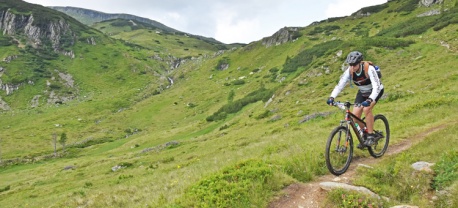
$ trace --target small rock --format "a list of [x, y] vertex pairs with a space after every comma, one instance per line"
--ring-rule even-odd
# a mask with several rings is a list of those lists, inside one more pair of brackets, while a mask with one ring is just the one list
[[115, 172], [123, 167], [121, 166], [117, 165], [111, 168], [113, 172]]
[[430, 167], [434, 165], [434, 163], [430, 163], [422, 161], [418, 162], [417, 162], [411, 165], [411, 167], [418, 171], [424, 171], [430, 173], [434, 171]]
[[63, 168], [65, 169], [63, 170], [72, 170], [77, 168], [74, 166], [67, 166]]
[[368, 165], [362, 164], [358, 164], [358, 167], [363, 167], [364, 168], [371, 169], [374, 168]]
[[382, 198], [376, 194], [368, 189], [364, 187], [349, 185], [344, 183], [330, 182], [322, 182], [321, 184], [320, 182], [320, 187], [324, 190], [330, 191], [330, 190], [342, 188], [341, 189], [356, 191], [360, 193], [366, 194], [378, 199]]

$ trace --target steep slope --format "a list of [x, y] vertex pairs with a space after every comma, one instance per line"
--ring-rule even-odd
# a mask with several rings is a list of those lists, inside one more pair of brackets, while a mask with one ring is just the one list
[[[1, 22], [0, 27], [6, 32], [0, 36], [3, 44], [0, 51], [3, 61], [0, 65], [1, 69], [1, 107], [4, 111], [2, 116], [21, 114], [10, 119], [2, 119], [4, 126], [15, 126], [20, 128], [14, 128], [4, 132], [3, 136], [8, 137], [7, 144], [14, 144], [18, 138], [23, 138], [23, 133], [29, 132], [33, 136], [30, 142], [38, 145], [31, 149], [23, 148], [29, 144], [23, 143], [4, 152], [5, 156], [10, 150], [13, 155], [36, 154], [43, 155], [43, 150], [40, 145], [47, 145], [47, 141], [43, 139], [53, 134], [55, 127], [64, 125], [66, 119], [73, 113], [79, 112], [76, 116], [90, 115], [91, 122], [80, 122], [72, 131], [83, 136], [73, 142], [84, 139], [88, 134], [84, 129], [91, 129], [100, 119], [113, 112], [119, 111], [144, 98], [159, 93], [170, 85], [170, 81], [166, 76], [171, 65], [158, 55], [134, 44], [130, 44], [110, 38], [96, 30], [92, 29], [61, 13], [45, 7], [29, 4], [22, 1], [4, 1], [0, 4]], [[78, 106], [79, 111], [72, 108], [60, 113], [56, 113], [62, 105]], [[46, 111], [48, 116], [39, 116]], [[27, 112], [36, 114], [30, 117]]]
[[[73, 73], [83, 71], [76, 80], [81, 83], [81, 100], [64, 105], [9, 111], [1, 114], [0, 125], [3, 129], [1, 139], [2, 161], [0, 188], [0, 203], [12, 207], [22, 206], [24, 201], [31, 206], [45, 206], [132, 207], [138, 206], [165, 207], [267, 207], [270, 200], [286, 186], [296, 182], [306, 182], [327, 173], [322, 154], [326, 137], [342, 118], [341, 113], [323, 104], [342, 73], [344, 56], [351, 50], [360, 50], [382, 67], [386, 94], [377, 106], [376, 112], [383, 112], [389, 119], [392, 131], [392, 145], [429, 128], [456, 121], [455, 110], [458, 97], [456, 64], [458, 43], [455, 35], [458, 28], [456, 20], [457, 6], [456, 1], [447, 1], [427, 7], [418, 7], [418, 1], [391, 1], [382, 6], [365, 8], [352, 16], [325, 20], [303, 28], [283, 28], [276, 36], [255, 42], [242, 48], [191, 58], [164, 76], [162, 81], [174, 80], [173, 85], [164, 84], [159, 92], [150, 79], [161, 65], [151, 67], [150, 57], [154, 57], [154, 52], [134, 46], [128, 46], [110, 38], [101, 44], [108, 47], [92, 51], [88, 46], [79, 48], [84, 59], [57, 59]], [[53, 157], [53, 132], [61, 139], [64, 132], [67, 136], [67, 147], [58, 144], [57, 157]], [[352, 100], [356, 89], [348, 88], [339, 96], [339, 100]], [[444, 135], [453, 142], [457, 139], [452, 125]], [[443, 151], [444, 145], [428, 145], [430, 150]], [[357, 150], [355, 157], [367, 157], [368, 153]], [[426, 13], [433, 14], [439, 9], [441, 15], [421, 16]], [[446, 145], [456, 150], [456, 141]], [[411, 199], [394, 198], [395, 203]]]
[[97, 29], [110, 36], [117, 39], [121, 39], [130, 43], [133, 43], [158, 53], [182, 58], [189, 57], [195, 57], [214, 53], [220, 50], [226, 50], [230, 46], [224, 44], [206, 40], [185, 33], [177, 32], [170, 32], [161, 30], [151, 25], [133, 20], [117, 19], [95, 23], [92, 27]]

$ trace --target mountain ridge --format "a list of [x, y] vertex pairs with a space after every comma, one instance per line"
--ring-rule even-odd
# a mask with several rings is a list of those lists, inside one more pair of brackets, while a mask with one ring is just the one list
[[50, 6], [49, 8], [65, 13], [70, 16], [71, 16], [84, 24], [89, 25], [89, 26], [97, 22], [115, 19], [130, 19], [135, 20], [152, 25], [158, 28], [167, 32], [170, 32], [186, 34], [208, 41], [220, 44], [223, 44], [217, 40], [212, 37], [206, 37], [183, 32], [167, 26], [157, 21], [146, 18], [128, 14], [110, 13], [106, 13], [94, 10], [75, 7], [66, 7]]

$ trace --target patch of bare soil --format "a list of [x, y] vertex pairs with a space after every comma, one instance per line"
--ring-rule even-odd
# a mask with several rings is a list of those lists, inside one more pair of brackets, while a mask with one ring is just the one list
[[[352, 180], [354, 177], [358, 164], [371, 165], [377, 163], [377, 159], [370, 157], [364, 158], [353, 158], [352, 163], [346, 172], [338, 177], [331, 174], [327, 174], [307, 183], [295, 183], [288, 186], [282, 191], [282, 195], [269, 204], [268, 208], [318, 208], [323, 207], [323, 203], [325, 200], [327, 192], [321, 189], [319, 184], [322, 182], [333, 181], [343, 183], [352, 184]], [[427, 130], [410, 138], [408, 138], [401, 142], [393, 145], [389, 145], [385, 156], [398, 154], [408, 149], [413, 145], [423, 140], [427, 136], [432, 133], [440, 130], [446, 127], [446, 125], [441, 125]]]

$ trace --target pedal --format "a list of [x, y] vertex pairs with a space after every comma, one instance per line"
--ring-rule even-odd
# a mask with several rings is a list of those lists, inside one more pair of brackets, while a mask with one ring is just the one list
[[359, 149], [363, 149], [361, 150], [365, 149], [366, 146], [360, 143], [357, 145], [358, 150]]

